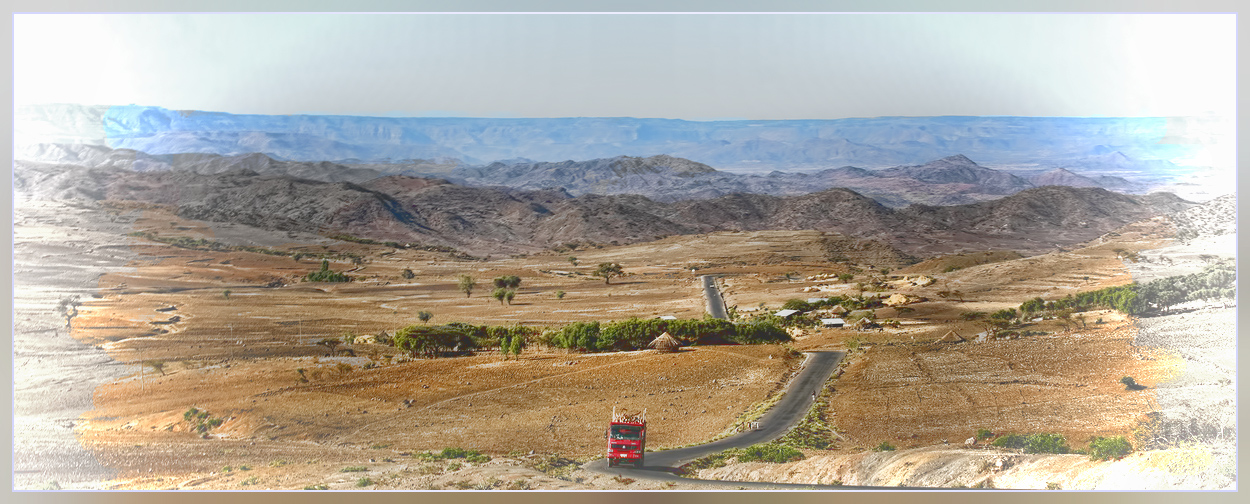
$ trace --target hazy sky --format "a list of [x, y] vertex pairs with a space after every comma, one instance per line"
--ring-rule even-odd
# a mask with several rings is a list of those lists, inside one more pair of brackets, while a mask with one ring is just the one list
[[277, 14], [18, 14], [14, 16], [14, 85], [16, 103], [141, 104], [170, 108], [265, 114], [318, 113], [370, 115], [516, 117], [624, 116], [694, 119], [732, 118], [779, 119], [947, 115], [1118, 116], [1232, 115], [1236, 97], [1235, 14], [749, 14], [525, 14]]

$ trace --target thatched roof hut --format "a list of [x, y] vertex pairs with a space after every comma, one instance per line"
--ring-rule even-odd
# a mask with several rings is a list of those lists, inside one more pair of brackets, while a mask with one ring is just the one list
[[953, 330], [951, 330], [938, 340], [941, 342], [954, 343], [958, 343], [966, 341], [963, 337]]
[[680, 350], [681, 343], [673, 337], [667, 332], [665, 332], [648, 344], [648, 347], [657, 349], [662, 352], [676, 352]]

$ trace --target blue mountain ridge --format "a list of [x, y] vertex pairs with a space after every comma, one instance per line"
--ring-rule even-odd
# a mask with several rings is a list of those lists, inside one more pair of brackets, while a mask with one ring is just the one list
[[108, 146], [156, 154], [205, 153], [232, 155], [259, 152], [281, 160], [391, 162], [409, 159], [458, 159], [467, 164], [484, 164], [499, 160], [522, 158], [535, 161], [580, 161], [612, 157], [668, 155], [688, 159], [724, 170], [761, 173], [779, 169], [805, 171], [848, 166], [879, 168], [921, 163], [960, 154], [990, 165], [1029, 165], [1038, 168], [1107, 168], [1108, 153], [1116, 153], [1128, 160], [1148, 160], [1115, 168], [1155, 173], [1172, 165], [1166, 161], [1184, 154], [1193, 146], [1159, 143], [1167, 133], [1167, 118], [950, 117], [890, 117], [819, 120], [766, 120], [690, 121], [675, 119], [602, 118], [410, 118], [333, 115], [257, 115], [168, 110], [157, 106], [110, 106], [101, 118]]

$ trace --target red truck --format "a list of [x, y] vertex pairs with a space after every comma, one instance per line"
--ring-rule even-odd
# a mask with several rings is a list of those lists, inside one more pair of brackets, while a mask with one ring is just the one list
[[607, 431], [608, 445], [607, 458], [609, 467], [614, 467], [623, 462], [633, 463], [637, 468], [643, 467], [646, 435], [646, 410], [638, 414], [618, 413], [614, 406], [612, 420]]

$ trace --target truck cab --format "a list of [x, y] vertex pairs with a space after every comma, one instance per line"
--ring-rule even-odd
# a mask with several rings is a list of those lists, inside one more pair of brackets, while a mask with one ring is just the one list
[[643, 467], [646, 435], [646, 424], [644, 420], [639, 422], [611, 422], [608, 431], [608, 448], [607, 457], [609, 467], [614, 467], [623, 462], [632, 463], [639, 468]]

